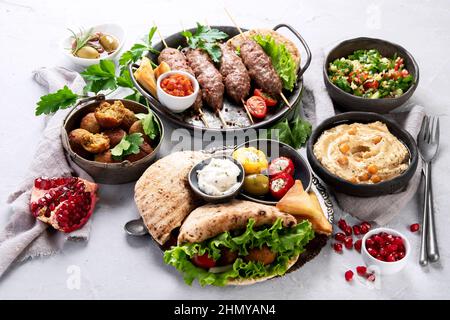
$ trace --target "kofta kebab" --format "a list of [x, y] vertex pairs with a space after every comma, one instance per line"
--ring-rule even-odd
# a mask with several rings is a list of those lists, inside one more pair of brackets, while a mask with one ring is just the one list
[[[191, 34], [183, 31], [189, 46], [180, 50], [168, 47], [164, 39], [160, 36], [165, 47], [158, 56], [159, 65], [152, 74], [158, 75], [161, 67], [171, 70], [184, 71], [196, 77], [200, 87], [199, 95], [192, 106], [193, 111], [199, 115], [205, 126], [209, 127], [202, 110], [203, 104], [209, 106], [220, 119], [224, 128], [228, 126], [221, 113], [225, 94], [233, 101], [244, 106], [251, 123], [255, 122], [253, 118], [264, 118], [268, 106], [273, 106], [274, 97], [281, 97], [290, 109], [291, 106], [281, 91], [285, 89], [292, 90], [292, 88], [286, 88], [276, 69], [270, 56], [266, 53], [261, 45], [255, 40], [255, 36], [265, 37], [278, 44], [284, 46], [295, 66], [295, 74], [298, 69], [300, 58], [299, 52], [295, 45], [287, 38], [272, 30], [261, 29], [244, 32], [236, 25], [240, 34], [223, 43], [217, 42], [228, 37], [225, 33], [207, 26], [198, 25], [194, 37], [202, 32], [215, 34], [214, 43], [205, 43], [203, 39], [191, 41], [186, 34]], [[251, 94], [252, 81], [256, 89], [255, 94], [263, 106], [264, 112], [257, 110], [250, 100], [245, 101]], [[149, 89], [142, 80], [142, 64], [135, 74], [136, 78], [145, 88]], [[210, 49], [214, 47], [220, 54], [212, 54]], [[156, 97], [155, 90], [148, 90]], [[152, 66], [148, 60], [145, 67]]]

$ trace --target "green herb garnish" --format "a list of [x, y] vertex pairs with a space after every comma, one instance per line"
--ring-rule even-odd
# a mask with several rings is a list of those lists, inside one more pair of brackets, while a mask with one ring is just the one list
[[126, 156], [132, 154], [138, 154], [140, 151], [140, 147], [144, 141], [144, 140], [141, 133], [134, 133], [129, 135], [125, 135], [120, 142], [120, 143], [115, 146], [111, 151], [112, 156], [118, 158]]
[[79, 97], [78, 95], [74, 93], [65, 85], [63, 88], [53, 93], [46, 95], [42, 96], [37, 104], [35, 112], [36, 116], [43, 114], [50, 114], [55, 112], [60, 109], [65, 109], [75, 104]]
[[197, 22], [197, 30], [193, 33], [189, 31], [183, 31], [181, 34], [185, 37], [188, 44], [190, 48], [197, 49], [202, 49], [208, 53], [211, 58], [214, 62], [219, 62], [221, 57], [221, 51], [220, 47], [217, 42], [219, 40], [227, 39], [228, 35], [227, 34], [217, 29], [214, 29], [207, 26], [202, 25]]
[[68, 29], [72, 34], [72, 36], [75, 42], [75, 46], [72, 50], [72, 54], [75, 56], [79, 49], [80, 49], [86, 45], [92, 36], [93, 28], [92, 28], [85, 32], [82, 30], [81, 29], [79, 35], [76, 34], [73, 30], [69, 29]]

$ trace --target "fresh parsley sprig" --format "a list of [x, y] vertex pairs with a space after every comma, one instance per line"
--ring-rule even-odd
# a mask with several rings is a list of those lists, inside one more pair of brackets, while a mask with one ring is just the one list
[[140, 146], [143, 144], [144, 140], [141, 133], [132, 133], [134, 134], [125, 135], [122, 139], [111, 151], [112, 156], [116, 158], [120, 158], [133, 154], [138, 154], [140, 151]]
[[214, 62], [219, 62], [221, 57], [221, 50], [217, 42], [219, 40], [227, 39], [228, 35], [227, 34], [217, 29], [211, 28], [208, 26], [204, 26], [197, 22], [197, 30], [193, 33], [189, 31], [183, 31], [181, 34], [185, 37], [188, 44], [190, 48], [196, 49], [197, 48], [202, 49], [208, 53]]
[[70, 107], [76, 103], [80, 96], [74, 93], [65, 85], [63, 88], [53, 93], [46, 95], [42, 96], [37, 104], [35, 112], [36, 116], [43, 114], [50, 114], [55, 112], [60, 109], [65, 109]]
[[150, 111], [146, 114], [142, 113], [136, 114], [136, 117], [141, 120], [143, 128], [144, 133], [151, 139], [153, 140], [160, 134], [161, 130], [159, 122], [155, 119], [153, 112]]
[[137, 61], [147, 52], [158, 54], [160, 52], [152, 47], [152, 40], [155, 33], [157, 29], [154, 25], [150, 30], [148, 34], [143, 41], [145, 43], [137, 43], [132, 46], [129, 50], [123, 53], [119, 60], [119, 64], [123, 69], [131, 63], [133, 63]]

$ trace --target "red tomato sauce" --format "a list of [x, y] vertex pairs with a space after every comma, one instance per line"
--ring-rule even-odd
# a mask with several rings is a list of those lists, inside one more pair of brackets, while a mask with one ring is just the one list
[[161, 88], [167, 93], [173, 96], [183, 97], [191, 95], [194, 91], [193, 85], [188, 77], [182, 74], [173, 74], [168, 76], [161, 81]]

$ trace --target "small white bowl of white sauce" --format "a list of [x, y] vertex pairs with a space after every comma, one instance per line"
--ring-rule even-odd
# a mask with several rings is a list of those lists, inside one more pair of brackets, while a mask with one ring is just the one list
[[189, 183], [194, 192], [200, 196], [206, 201], [216, 203], [229, 201], [238, 195], [243, 185], [244, 179], [244, 168], [240, 163], [231, 157], [225, 156], [216, 156], [203, 160], [194, 166], [189, 173], [188, 177]]

